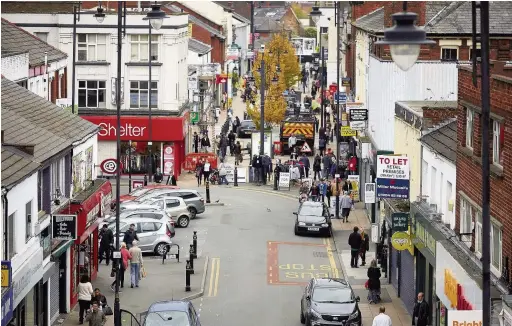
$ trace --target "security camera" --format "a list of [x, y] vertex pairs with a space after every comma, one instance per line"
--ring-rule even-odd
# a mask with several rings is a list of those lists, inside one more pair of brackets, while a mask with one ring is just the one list
[[260, 47], [260, 48], [262, 51], [265, 50], [265, 46], [263, 43]]

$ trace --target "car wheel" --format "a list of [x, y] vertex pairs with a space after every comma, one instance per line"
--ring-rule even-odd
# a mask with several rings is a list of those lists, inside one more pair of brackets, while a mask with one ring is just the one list
[[179, 227], [184, 228], [188, 227], [189, 223], [189, 219], [190, 218], [183, 216], [179, 218], [178, 219], [177, 224], [178, 222]]
[[305, 324], [306, 321], [304, 316], [302, 307], [301, 305], [300, 316], [300, 320], [301, 324]]
[[299, 234], [298, 229], [296, 226], [294, 229], [295, 236], [296, 234], [298, 237]]
[[167, 252], [167, 244], [162, 242], [157, 245], [154, 250], [155, 254], [161, 256], [165, 253]]
[[197, 214], [197, 212], [196, 208], [192, 207], [188, 207], [188, 211], [189, 211], [191, 215], [191, 219], [195, 219]]

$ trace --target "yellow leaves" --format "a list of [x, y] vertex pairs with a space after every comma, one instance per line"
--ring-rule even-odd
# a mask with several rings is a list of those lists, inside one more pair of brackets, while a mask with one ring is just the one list
[[[271, 84], [265, 96], [264, 107], [264, 120], [266, 125], [277, 125], [281, 123], [285, 116], [287, 104], [282, 94], [285, 89], [285, 84], [281, 81], [275, 85]], [[261, 107], [260, 102], [260, 94], [258, 94], [254, 106], [247, 102], [246, 110], [251, 120], [253, 120], [257, 128], [260, 128]]]

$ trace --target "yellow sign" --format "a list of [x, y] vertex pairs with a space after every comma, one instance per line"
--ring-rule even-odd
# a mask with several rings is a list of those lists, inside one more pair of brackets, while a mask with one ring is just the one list
[[399, 251], [407, 250], [409, 247], [410, 243], [409, 234], [405, 232], [395, 232], [392, 236], [391, 241], [393, 248]]
[[445, 273], [444, 290], [445, 294], [449, 300], [452, 308], [457, 307], [458, 297], [458, 282], [454, 276], [452, 274], [450, 270], [446, 269], [445, 268], [444, 275]]
[[8, 263], [2, 262], [1, 267], [1, 287], [9, 287], [11, 283], [11, 268], [10, 263]]
[[348, 126], [342, 126], [341, 129], [341, 136], [348, 136], [346, 137], [355, 136], [353, 137], [357, 136], [357, 131], [352, 129]]
[[188, 37], [190, 38], [192, 37], [193, 25], [194, 24], [190, 23], [188, 25]]

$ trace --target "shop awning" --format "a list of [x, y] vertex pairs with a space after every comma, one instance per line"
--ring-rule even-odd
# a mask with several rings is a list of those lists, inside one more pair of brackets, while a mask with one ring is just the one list
[[72, 245], [74, 241], [72, 240], [65, 240], [67, 241], [63, 241], [53, 250], [51, 255], [52, 259], [56, 259], [60, 257], [63, 253], [65, 253], [68, 248]]

